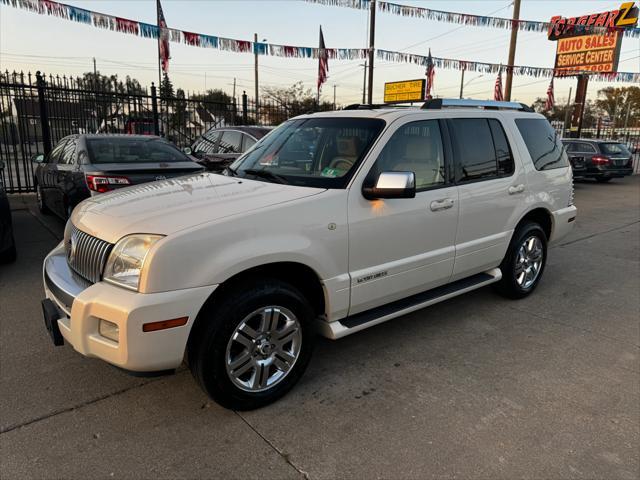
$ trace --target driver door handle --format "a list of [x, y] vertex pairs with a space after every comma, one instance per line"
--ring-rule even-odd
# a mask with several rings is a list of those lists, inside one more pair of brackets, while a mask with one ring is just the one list
[[524, 184], [518, 184], [520, 185], [511, 186], [508, 188], [508, 192], [511, 196], [512, 195], [524, 192], [525, 188]]
[[454, 204], [454, 200], [449, 198], [444, 198], [446, 199], [435, 200], [430, 203], [430, 207], [431, 211], [438, 211], [447, 209], [452, 208]]

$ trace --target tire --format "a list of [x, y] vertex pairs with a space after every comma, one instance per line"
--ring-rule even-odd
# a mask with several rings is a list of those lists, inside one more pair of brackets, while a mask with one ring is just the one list
[[500, 266], [502, 273], [502, 280], [496, 284], [496, 290], [505, 297], [515, 299], [524, 298], [534, 291], [543, 275], [547, 257], [547, 238], [545, 232], [538, 223], [528, 222], [518, 227], [511, 240], [507, 253]]
[[[286, 394], [302, 376], [311, 358], [315, 340], [312, 324], [314, 313], [309, 303], [299, 291], [289, 284], [273, 278], [250, 283], [228, 293], [202, 310], [189, 340], [187, 356], [190, 369], [203, 390], [215, 401], [224, 407], [236, 410], [250, 410], [266, 406]], [[264, 327], [270, 323], [276, 328]], [[278, 332], [282, 337], [277, 339]]]
[[51, 211], [46, 205], [44, 195], [42, 189], [39, 184], [36, 184], [36, 199], [38, 207], [38, 210], [43, 214], [47, 215], [51, 213]]
[[599, 183], [606, 183], [613, 179], [610, 177], [596, 177], [596, 181]]

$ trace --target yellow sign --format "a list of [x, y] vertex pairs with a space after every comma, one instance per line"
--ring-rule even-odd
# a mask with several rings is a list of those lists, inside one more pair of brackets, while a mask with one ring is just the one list
[[426, 83], [426, 79], [420, 79], [418, 80], [391, 82], [385, 83], [384, 96], [384, 102], [387, 103], [406, 102], [417, 101], [423, 101]]
[[619, 32], [615, 31], [606, 34], [586, 35], [558, 39], [557, 44], [556, 63], [555, 65], [556, 71], [573, 71], [610, 72], [615, 72], [617, 68], [621, 36]]

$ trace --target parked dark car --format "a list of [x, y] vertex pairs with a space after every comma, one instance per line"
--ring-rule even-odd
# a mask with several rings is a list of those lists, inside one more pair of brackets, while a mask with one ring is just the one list
[[574, 178], [593, 178], [599, 182], [607, 182], [614, 178], [620, 178], [632, 174], [633, 170], [632, 154], [624, 143], [606, 140], [580, 139], [563, 139], [573, 171]]
[[9, 263], [15, 261], [16, 257], [16, 247], [13, 232], [11, 212], [6, 192], [3, 185], [1, 173], [5, 165], [0, 160], [0, 263]]
[[122, 187], [204, 171], [203, 167], [194, 161], [171, 143], [159, 137], [136, 135], [93, 135], [74, 135], [63, 138], [46, 157], [39, 155], [33, 158], [37, 164], [34, 181], [36, 188], [38, 206], [43, 213], [53, 212], [65, 219], [69, 217], [74, 207], [87, 197]]
[[197, 162], [205, 166], [207, 170], [215, 172], [221, 172], [236, 159], [250, 148], [259, 140], [272, 130], [272, 127], [245, 126], [233, 126], [235, 127], [216, 128], [210, 129], [194, 142], [192, 146], [184, 150], [193, 156]]

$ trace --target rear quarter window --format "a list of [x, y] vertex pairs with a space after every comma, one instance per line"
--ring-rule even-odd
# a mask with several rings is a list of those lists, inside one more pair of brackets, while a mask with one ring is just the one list
[[516, 125], [524, 141], [529, 152], [534, 165], [537, 170], [545, 170], [568, 167], [569, 163], [560, 138], [556, 132], [546, 119], [539, 118], [521, 119], [515, 119]]
[[600, 146], [602, 153], [609, 155], [620, 155], [627, 156], [632, 154], [625, 145], [620, 143], [601, 143]]

